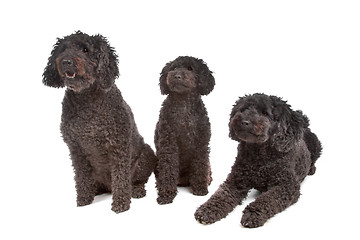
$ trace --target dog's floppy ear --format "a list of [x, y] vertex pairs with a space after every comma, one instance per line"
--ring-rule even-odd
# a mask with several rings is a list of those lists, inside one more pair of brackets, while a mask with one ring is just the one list
[[274, 119], [276, 123], [275, 127], [270, 139], [273, 145], [278, 151], [283, 152], [288, 152], [294, 145], [298, 141], [303, 137], [303, 132], [305, 128], [309, 126], [308, 118], [300, 111], [293, 111], [290, 106], [284, 101], [279, 98], [274, 96], [270, 96], [273, 102], [273, 112]]
[[197, 88], [200, 94], [203, 95], [208, 95], [213, 89], [215, 85], [215, 80], [212, 74], [212, 73], [207, 66], [205, 62], [201, 59], [197, 59], [198, 62], [201, 67], [199, 75], [198, 84]]
[[163, 68], [160, 74], [159, 84], [161, 92], [161, 94], [166, 95], [170, 93], [170, 90], [167, 84], [167, 77], [169, 70], [170, 72], [170, 67], [172, 63], [173, 62], [168, 62]]
[[233, 106], [232, 110], [231, 111], [228, 127], [229, 127], [229, 137], [232, 139], [236, 141], [239, 141], [235, 134], [234, 130], [231, 125], [232, 118], [236, 115], [236, 113], [240, 111], [240, 107], [238, 106], [242, 105], [243, 101], [246, 101], [243, 99], [247, 96], [243, 97], [239, 97], [239, 98]]
[[44, 70], [42, 82], [47, 86], [59, 88], [64, 87], [64, 83], [59, 74], [57, 69], [56, 62], [56, 58], [59, 53], [59, 50], [62, 46], [64, 39], [62, 38], [63, 39], [57, 38], [57, 42], [54, 46], [50, 56], [48, 59], [48, 61], [47, 65]]
[[115, 51], [109, 44], [106, 38], [99, 34], [92, 37], [94, 41], [94, 46], [97, 55], [98, 63], [96, 71], [100, 81], [100, 87], [106, 91], [110, 89], [115, 82], [115, 80], [119, 75], [118, 62], [118, 58]]

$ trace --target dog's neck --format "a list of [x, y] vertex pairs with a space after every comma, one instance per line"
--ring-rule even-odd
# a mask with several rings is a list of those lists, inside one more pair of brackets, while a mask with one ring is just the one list
[[250, 152], [258, 156], [267, 156], [270, 160], [274, 154], [274, 156], [279, 156], [279, 154], [282, 154], [277, 151], [277, 150], [273, 145], [270, 140], [267, 141], [263, 143], [249, 143], [244, 141], [240, 141], [238, 148], [238, 150], [241, 149], [245, 152]]
[[179, 104], [185, 104], [183, 105], [191, 104], [200, 100], [201, 102], [201, 95], [197, 93], [190, 93], [182, 94], [174, 92], [171, 92], [168, 96], [169, 100], [170, 100]]
[[71, 102], [76, 103], [80, 105], [83, 105], [87, 103], [91, 104], [91, 105], [96, 107], [97, 103], [101, 104], [106, 96], [108, 91], [105, 91], [95, 84], [92, 85], [92, 86], [79, 92], [76, 92], [72, 90], [68, 89], [67, 89], [65, 93], [65, 97], [69, 99]]

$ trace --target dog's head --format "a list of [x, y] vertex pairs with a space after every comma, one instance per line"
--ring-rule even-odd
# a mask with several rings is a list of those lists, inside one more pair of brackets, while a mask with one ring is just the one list
[[290, 150], [298, 140], [303, 137], [303, 129], [309, 126], [308, 118], [299, 111], [293, 111], [287, 103], [281, 99], [275, 96], [270, 96], [263, 94], [254, 94], [239, 98], [232, 110], [229, 125], [230, 132], [229, 136], [234, 140], [260, 144], [270, 141], [270, 144], [276, 148], [279, 152], [286, 152]]
[[109, 46], [108, 42], [103, 36], [99, 35], [90, 36], [84, 33], [77, 31], [77, 32], [63, 38], [59, 38], [52, 51], [43, 74], [43, 83], [48, 86], [55, 87], [66, 87], [71, 90], [78, 92], [88, 88], [96, 82], [97, 82], [102, 89], [109, 90], [114, 83], [119, 74], [117, 56], [113, 48]]
[[215, 83], [214, 77], [204, 61], [193, 57], [185, 56], [181, 56], [170, 62], [165, 65], [165, 66], [162, 70], [160, 78], [160, 85], [161, 93], [165, 95], [174, 92], [184, 94], [192, 92], [196, 92], [202, 95], [207, 95], [213, 90]]

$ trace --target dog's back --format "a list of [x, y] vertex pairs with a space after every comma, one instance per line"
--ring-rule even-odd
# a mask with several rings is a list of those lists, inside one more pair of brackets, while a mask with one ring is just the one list
[[322, 145], [317, 136], [308, 128], [304, 131], [304, 140], [306, 144], [309, 151], [310, 151], [312, 163], [311, 166], [309, 173], [309, 175], [313, 175], [315, 173], [316, 169], [315, 164], [316, 160], [320, 157], [322, 150]]
[[314, 165], [316, 161], [320, 156], [322, 151], [322, 147], [321, 143], [316, 135], [312, 132], [311, 131], [309, 127], [310, 123], [309, 118], [305, 115], [299, 110], [295, 111], [301, 114], [305, 124], [304, 123], [304, 128], [303, 137], [307, 147], [311, 155], [311, 166], [308, 175], [312, 175], [315, 173], [316, 169], [315, 165]]

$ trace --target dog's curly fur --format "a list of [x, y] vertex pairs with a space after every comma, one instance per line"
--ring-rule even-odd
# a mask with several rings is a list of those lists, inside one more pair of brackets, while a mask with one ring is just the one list
[[206, 195], [208, 192], [208, 186], [211, 181], [211, 174], [209, 158], [209, 144], [211, 133], [210, 124], [207, 112], [200, 95], [207, 95], [213, 90], [215, 83], [212, 73], [202, 59], [186, 56], [181, 56], [166, 64], [161, 73], [160, 80], [160, 85], [161, 93], [168, 96], [163, 102], [155, 133], [155, 143], [157, 156], [159, 161], [156, 170], [156, 183], [158, 191], [158, 196], [157, 200], [159, 204], [166, 204], [171, 203], [177, 194], [177, 186], [190, 186], [194, 195]]
[[139, 198], [145, 196], [146, 192], [144, 186], [155, 167], [156, 159], [154, 152], [144, 141], [137, 129], [132, 111], [122, 97], [121, 93], [114, 83], [119, 74], [117, 56], [113, 48], [109, 46], [108, 41], [101, 35], [90, 36], [79, 31], [58, 40], [54, 46], [43, 74], [43, 84], [52, 87], [67, 87], [64, 97], [61, 124], [61, 130], [63, 138], [69, 148], [74, 169], [77, 194], [77, 206], [83, 206], [91, 203], [96, 195], [111, 191], [113, 195], [112, 210], [117, 213], [125, 211], [130, 208], [131, 197]]
[[246, 227], [252, 228], [261, 226], [270, 218], [283, 210], [297, 201], [300, 195], [300, 184], [307, 175], [315, 174], [315, 162], [321, 154], [322, 146], [316, 135], [310, 131], [308, 118], [299, 111], [293, 111], [285, 101], [275, 96], [268, 96], [264, 94], [255, 94], [240, 98], [235, 104], [231, 113], [229, 126], [231, 138], [239, 142], [236, 160], [226, 180], [210, 198], [207, 202], [200, 206], [195, 213], [195, 217], [200, 223], [211, 224], [223, 218], [242, 202], [250, 189], [255, 188], [261, 192], [254, 202], [250, 204], [244, 209], [241, 224]]

